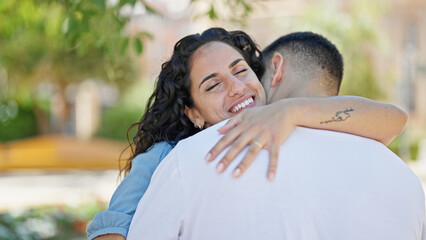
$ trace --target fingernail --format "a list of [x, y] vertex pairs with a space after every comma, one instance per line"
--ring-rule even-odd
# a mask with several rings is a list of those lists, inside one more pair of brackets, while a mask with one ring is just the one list
[[224, 169], [224, 164], [223, 163], [219, 163], [216, 168], [216, 169], [220, 174]]
[[240, 168], [236, 168], [234, 172], [233, 173], [233, 177], [236, 178], [240, 177], [241, 173], [241, 169]]
[[211, 156], [211, 153], [208, 153], [205, 158], [205, 161], [209, 162], [211, 159], [210, 160]]
[[269, 181], [273, 181], [275, 177], [275, 173], [273, 172], [269, 172], [268, 175], [268, 179]]

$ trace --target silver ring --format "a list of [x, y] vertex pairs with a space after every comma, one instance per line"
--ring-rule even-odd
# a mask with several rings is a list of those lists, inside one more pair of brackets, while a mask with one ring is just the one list
[[254, 141], [253, 144], [257, 146], [261, 149], [263, 148], [263, 146], [260, 142], [256, 141]]

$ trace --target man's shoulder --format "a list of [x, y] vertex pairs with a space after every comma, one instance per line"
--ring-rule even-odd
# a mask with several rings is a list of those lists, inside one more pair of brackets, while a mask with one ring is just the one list
[[401, 159], [385, 146], [381, 143], [372, 139], [347, 133], [325, 130], [300, 127], [297, 126], [286, 142], [282, 146], [282, 148], [290, 149], [293, 151], [303, 151], [307, 149], [312, 153], [319, 154], [330, 154], [333, 152], [337, 152], [349, 159], [368, 155], [372, 157], [375, 156], [379, 156], [396, 159], [401, 162]]
[[331, 140], [345, 141], [349, 141], [362, 142], [373, 144], [378, 144], [382, 146], [384, 146], [384, 145], [372, 139], [348, 133], [321, 129], [316, 129], [304, 127], [296, 127], [293, 132], [292, 135], [296, 135], [296, 136], [305, 138], [309, 137], [310, 139], [313, 137], [323, 138], [327, 138]]
[[212, 126], [194, 135], [180, 141], [176, 146], [176, 148], [183, 149], [191, 148], [191, 152], [187, 152], [187, 154], [191, 154], [192, 151], [199, 150], [204, 149], [202, 150], [208, 149], [214, 146], [219, 140], [223, 135], [221, 135], [218, 131], [218, 129], [224, 125], [225, 125], [228, 120], [225, 120]]
[[197, 163], [204, 163], [203, 159], [205, 155], [214, 145], [220, 139], [222, 135], [218, 133], [217, 129], [224, 125], [227, 120], [225, 120], [198, 133], [192, 136], [182, 140], [177, 143], [160, 164], [157, 171], [164, 168], [168, 169], [177, 168], [182, 169], [182, 168], [186, 169], [186, 167], [192, 169], [196, 168]]
[[390, 173], [389, 178], [393, 176], [400, 176], [393, 179], [401, 184], [403, 180], [413, 186], [421, 186], [419, 179], [404, 162], [402, 159], [381, 143], [372, 139], [346, 133], [324, 130], [300, 127], [296, 127], [288, 141], [287, 148], [285, 143], [282, 147], [286, 150], [286, 155], [290, 152], [295, 152], [295, 157], [301, 154], [315, 157], [316, 160], [321, 159], [321, 161], [312, 161], [312, 164], [319, 164], [323, 165], [333, 161], [334, 166], [342, 164], [349, 166], [353, 169], [363, 169], [361, 172], [371, 171], [372, 174], [379, 174]]

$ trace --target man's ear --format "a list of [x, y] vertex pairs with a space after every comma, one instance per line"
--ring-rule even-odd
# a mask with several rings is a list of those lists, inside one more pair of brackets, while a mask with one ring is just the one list
[[271, 61], [271, 65], [273, 69], [273, 74], [271, 82], [271, 88], [278, 86], [279, 84], [283, 79], [284, 61], [284, 59], [281, 54], [277, 53], [275, 53]]
[[205, 122], [201, 116], [201, 115], [198, 110], [194, 107], [192, 108], [188, 108], [190, 107], [185, 106], [184, 114], [185, 112], [185, 114], [190, 120], [194, 125], [196, 128], [200, 128], [200, 129], [204, 127], [205, 123]]

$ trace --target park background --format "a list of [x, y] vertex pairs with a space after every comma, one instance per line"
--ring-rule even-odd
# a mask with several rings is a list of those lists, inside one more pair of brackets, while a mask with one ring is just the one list
[[202, 31], [208, 27], [219, 26], [231, 30], [242, 29], [252, 36], [262, 48], [280, 36], [295, 31], [311, 31], [322, 34], [336, 44], [344, 56], [345, 70], [341, 95], [357, 95], [395, 104], [410, 114], [404, 133], [388, 146], [408, 164], [424, 183], [426, 182], [426, 2], [422, 0], [343, 0], [141, 0], [1, 0], [0, 6], [0, 239], [85, 239], [85, 228], [96, 212], [105, 209], [114, 190], [120, 181], [118, 168], [120, 155], [127, 145], [126, 130], [141, 117], [162, 63], [170, 56], [175, 42], [186, 35]]

